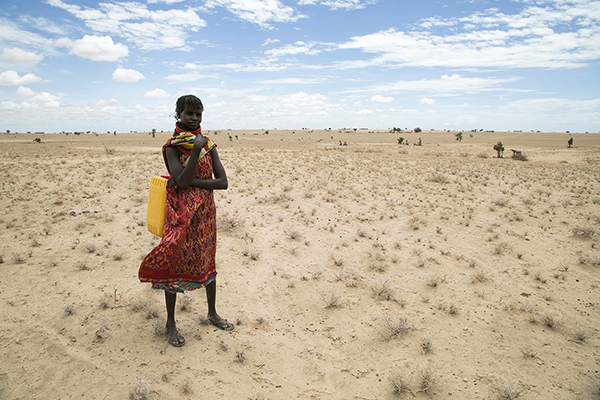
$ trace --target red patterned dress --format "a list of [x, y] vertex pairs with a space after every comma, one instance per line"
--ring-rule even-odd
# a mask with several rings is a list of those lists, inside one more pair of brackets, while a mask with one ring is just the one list
[[[213, 190], [202, 189], [190, 186], [187, 190], [167, 186], [166, 218], [161, 243], [144, 258], [139, 270], [139, 278], [141, 282], [151, 282], [153, 288], [176, 292], [199, 289], [214, 280], [217, 274], [215, 265], [216, 243], [216, 211]], [[209, 140], [196, 167], [194, 179], [212, 179], [213, 175], [212, 161], [209, 150], [216, 145]], [[176, 146], [181, 153], [180, 160], [183, 166], [191, 153], [191, 146], [177, 141], [182, 135], [170, 138], [163, 147], [163, 156], [166, 162], [165, 149], [169, 146]]]

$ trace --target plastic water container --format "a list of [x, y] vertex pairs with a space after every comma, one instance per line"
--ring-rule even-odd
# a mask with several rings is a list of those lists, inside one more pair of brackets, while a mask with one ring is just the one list
[[147, 221], [147, 230], [158, 236], [162, 237], [163, 230], [166, 216], [166, 191], [168, 176], [154, 176], [151, 181], [149, 191], [148, 205], [146, 221]]

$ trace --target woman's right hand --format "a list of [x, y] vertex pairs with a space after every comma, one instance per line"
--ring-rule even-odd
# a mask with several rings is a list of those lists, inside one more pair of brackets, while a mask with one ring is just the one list
[[197, 134], [195, 138], [193, 143], [194, 147], [197, 147], [201, 149], [205, 147], [208, 142], [206, 138], [201, 134]]

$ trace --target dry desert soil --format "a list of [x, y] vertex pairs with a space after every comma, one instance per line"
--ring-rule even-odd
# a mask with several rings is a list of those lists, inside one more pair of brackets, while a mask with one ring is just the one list
[[[204, 289], [178, 296], [177, 322], [187, 344], [179, 349], [166, 343], [164, 295], [137, 281], [138, 264], [160, 240], [145, 228], [150, 177], [167, 173], [159, 149], [171, 133], [90, 134], [0, 135], [1, 171], [0, 262], [0, 399], [545, 399], [593, 399], [600, 390], [600, 134], [497, 132], [466, 132], [459, 143], [452, 132], [326, 131], [246, 131], [205, 131], [217, 145], [229, 179], [229, 190], [215, 192], [218, 217], [218, 312], [237, 326], [229, 333], [207, 324]], [[500, 159], [492, 147], [501, 140], [506, 150]], [[511, 149], [519, 150], [526, 160], [513, 160]], [[568, 138], [574, 137], [574, 148], [567, 148]], [[409, 145], [397, 144], [402, 135]]]

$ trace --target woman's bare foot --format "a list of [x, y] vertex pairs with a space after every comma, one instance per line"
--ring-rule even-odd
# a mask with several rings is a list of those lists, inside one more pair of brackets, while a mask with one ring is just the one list
[[184, 345], [185, 343], [185, 338], [180, 334], [176, 328], [175, 324], [171, 324], [167, 323], [167, 337], [169, 344], [170, 344], [175, 347], [180, 347]]
[[216, 314], [212, 316], [208, 315], [208, 319], [212, 325], [216, 326], [218, 328], [226, 331], [230, 331], [234, 329], [234, 325]]

